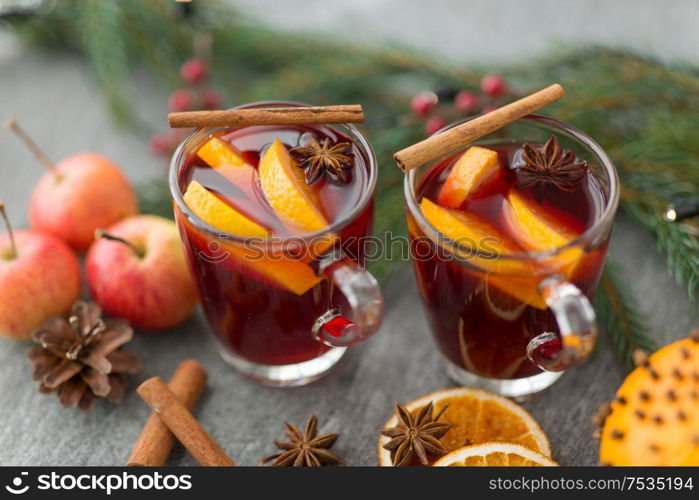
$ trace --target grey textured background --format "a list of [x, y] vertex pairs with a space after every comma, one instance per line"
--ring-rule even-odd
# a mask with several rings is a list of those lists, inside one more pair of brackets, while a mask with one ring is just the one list
[[[202, 424], [241, 465], [252, 465], [275, 450], [271, 440], [283, 436], [283, 419], [302, 424], [310, 412], [318, 413], [322, 431], [340, 431], [341, 437], [334, 449], [350, 465], [375, 465], [378, 429], [390, 415], [395, 401], [405, 401], [450, 385], [438, 362], [438, 354], [428, 332], [409, 268], [386, 289], [387, 313], [381, 332], [364, 345], [352, 349], [332, 375], [308, 387], [290, 390], [259, 387], [233, 372], [219, 359], [202, 318], [198, 314], [173, 331], [153, 336], [138, 335], [132, 345], [146, 363], [146, 370], [133, 380], [133, 384], [155, 374], [169, 377], [180, 360], [193, 356], [207, 367], [211, 380], [196, 412]], [[82, 63], [71, 56], [38, 53], [21, 47], [5, 35], [0, 37], [0, 119], [15, 115], [52, 157], [57, 159], [77, 151], [91, 150], [108, 155], [120, 164], [132, 179], [156, 174], [164, 167], [137, 138], [113, 129], [99, 95]], [[118, 465], [124, 462], [150, 411], [133, 391], [120, 406], [101, 403], [89, 414], [63, 409], [54, 397], [39, 395], [30, 377], [30, 366], [24, 355], [27, 345], [0, 339], [0, 465]], [[591, 436], [593, 430], [590, 420], [599, 404], [610, 399], [623, 376], [604, 339], [593, 359], [570, 373], [551, 389], [525, 404], [551, 438], [554, 457], [566, 466], [597, 463], [597, 444]], [[652, 238], [621, 217], [615, 231], [611, 251], [626, 267], [628, 280], [638, 296], [660, 343], [683, 337], [698, 320], [685, 295], [666, 274], [663, 258], [655, 252]], [[0, 199], [7, 204], [11, 219], [18, 228], [26, 223], [26, 204], [41, 170], [19, 143], [5, 131], [0, 131]], [[164, 122], [164, 99], [160, 89], [138, 76], [133, 83], [134, 94], [145, 115]], [[180, 447], [171, 455], [171, 465], [186, 465], [195, 463]]]

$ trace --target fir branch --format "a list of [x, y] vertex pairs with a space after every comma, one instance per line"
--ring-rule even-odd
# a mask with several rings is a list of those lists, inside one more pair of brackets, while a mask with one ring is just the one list
[[597, 291], [594, 301], [594, 305], [598, 319], [598, 323], [605, 332], [612, 344], [619, 360], [629, 371], [635, 367], [632, 354], [638, 348], [650, 353], [654, 351], [659, 347], [649, 335], [646, 323], [631, 292], [623, 281], [620, 266], [608, 258]]

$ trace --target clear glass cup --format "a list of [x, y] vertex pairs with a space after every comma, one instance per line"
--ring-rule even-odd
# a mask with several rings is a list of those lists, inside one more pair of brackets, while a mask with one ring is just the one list
[[[460, 384], [478, 387], [512, 397], [526, 396], [544, 389], [556, 381], [564, 371], [586, 358], [593, 349], [596, 335], [595, 314], [590, 302], [594, 294], [602, 269], [619, 197], [619, 182], [613, 163], [603, 149], [585, 133], [567, 124], [538, 115], [530, 115], [468, 145], [509, 147], [524, 143], [542, 144], [553, 134], [564, 148], [572, 150], [579, 158], [586, 160], [601, 192], [602, 206], [594, 223], [579, 236], [563, 246], [547, 251], [494, 255], [471, 243], [464, 245], [449, 239], [427, 221], [420, 209], [419, 191], [423, 181], [439, 161], [420, 166], [405, 176], [404, 190], [413, 265], [430, 326], [450, 378]], [[463, 120], [446, 126], [441, 132], [467, 120]]]
[[[378, 330], [383, 314], [383, 300], [377, 281], [364, 267], [364, 249], [360, 242], [371, 232], [377, 176], [376, 157], [367, 139], [352, 124], [326, 125], [352, 142], [362, 159], [354, 168], [366, 168], [356, 204], [326, 228], [315, 233], [255, 241], [224, 232], [212, 226], [192, 212], [182, 199], [187, 183], [184, 174], [199, 147], [211, 137], [234, 129], [214, 128], [196, 129], [184, 139], [175, 152], [171, 162], [169, 181], [176, 219], [191, 269], [197, 283], [203, 311], [217, 339], [222, 357], [245, 376], [263, 384], [277, 386], [294, 386], [306, 384], [324, 375], [340, 360], [348, 346], [367, 338]], [[265, 102], [244, 105], [239, 108], [303, 105], [289, 102]], [[307, 289], [294, 289], [297, 275], [318, 283]], [[273, 133], [285, 133], [279, 126]]]

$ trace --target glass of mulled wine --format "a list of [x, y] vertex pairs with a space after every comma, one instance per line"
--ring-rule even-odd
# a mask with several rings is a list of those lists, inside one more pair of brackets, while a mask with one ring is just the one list
[[[348, 346], [374, 334], [382, 320], [383, 300], [377, 281], [364, 268], [363, 241], [372, 228], [377, 168], [375, 154], [365, 137], [351, 124], [319, 126], [251, 126], [239, 128], [207, 128], [194, 130], [178, 147], [171, 162], [170, 185], [176, 218], [191, 269], [197, 283], [203, 311], [218, 341], [223, 359], [247, 377], [264, 384], [278, 386], [304, 385], [322, 376], [338, 362]], [[301, 106], [297, 103], [269, 102], [244, 105], [239, 108]], [[329, 150], [335, 162], [313, 162]]]
[[619, 195], [618, 178], [610, 158], [595, 141], [574, 127], [543, 116], [530, 115], [490, 134], [447, 158], [410, 171], [405, 180], [406, 207], [413, 265], [428, 320], [450, 377], [459, 384], [476, 386], [514, 398], [538, 392], [554, 383], [564, 371], [584, 359], [593, 349], [596, 333], [594, 310], [590, 304], [602, 270]]

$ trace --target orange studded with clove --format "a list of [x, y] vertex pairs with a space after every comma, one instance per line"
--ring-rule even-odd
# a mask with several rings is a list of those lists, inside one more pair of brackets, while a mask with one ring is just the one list
[[689, 337], [662, 348], [649, 357], [640, 356], [636, 359], [638, 366], [626, 379], [618, 391], [613, 402], [600, 413], [597, 423], [601, 426], [600, 462], [608, 465], [623, 466], [698, 466], [699, 460], [699, 331], [695, 330]]

